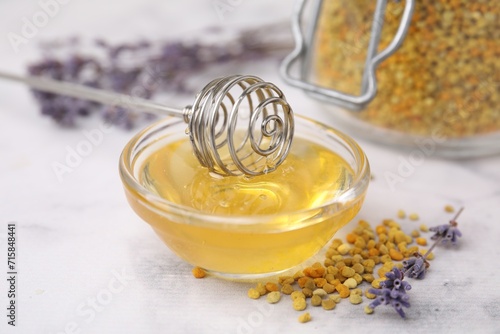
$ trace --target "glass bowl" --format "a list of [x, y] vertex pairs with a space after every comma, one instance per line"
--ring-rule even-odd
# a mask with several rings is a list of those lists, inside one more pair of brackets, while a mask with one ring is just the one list
[[[249, 279], [270, 276], [297, 266], [317, 253], [334, 235], [343, 226], [353, 219], [360, 209], [369, 183], [370, 175], [369, 165], [365, 154], [355, 141], [346, 135], [330, 127], [304, 117], [296, 115], [293, 151], [297, 138], [303, 138], [320, 145], [335, 153], [343, 159], [351, 169], [346, 186], [327, 199], [317, 203], [311, 207], [270, 214], [227, 215], [206, 212], [172, 202], [152, 191], [141, 182], [141, 174], [145, 159], [165, 145], [184, 139], [190, 141], [185, 134], [186, 124], [181, 120], [169, 118], [157, 122], [135, 135], [125, 147], [120, 158], [120, 174], [128, 201], [133, 210], [145, 221], [149, 224], [165, 244], [181, 258], [194, 266], [198, 266], [216, 275], [234, 279]], [[323, 166], [330, 170], [336, 166]], [[335, 184], [325, 185], [333, 188]], [[266, 188], [266, 182], [261, 187]], [[279, 169], [271, 174], [280, 172]]]

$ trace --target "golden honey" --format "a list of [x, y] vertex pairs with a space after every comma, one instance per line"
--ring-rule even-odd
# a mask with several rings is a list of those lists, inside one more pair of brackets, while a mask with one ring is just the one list
[[314, 255], [334, 234], [337, 230], [351, 220], [359, 210], [364, 194], [345, 200], [337, 201], [340, 195], [352, 186], [354, 173], [349, 163], [331, 150], [319, 144], [296, 136], [286, 160], [275, 172], [259, 176], [217, 176], [201, 166], [193, 154], [191, 144], [187, 138], [170, 142], [145, 157], [139, 169], [138, 182], [151, 193], [165, 200], [165, 203], [152, 204], [133, 189], [126, 187], [129, 201], [135, 211], [153, 227], [155, 231], [171, 249], [188, 262], [215, 272], [236, 275], [262, 274], [282, 271], [299, 264]]
[[333, 152], [319, 145], [300, 138], [294, 141], [292, 151], [283, 164], [277, 171], [256, 177], [240, 176], [223, 177], [209, 172], [203, 168], [193, 154], [189, 140], [181, 140], [165, 146], [148, 157], [144, 163], [139, 181], [150, 191], [171, 202], [188, 207], [201, 212], [218, 215], [266, 215], [290, 212], [317, 207], [329, 201], [348, 187], [353, 173], [347, 162]]

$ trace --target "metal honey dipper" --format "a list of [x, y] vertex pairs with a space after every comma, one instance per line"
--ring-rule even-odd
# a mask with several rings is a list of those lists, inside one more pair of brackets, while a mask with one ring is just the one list
[[99, 103], [127, 108], [160, 115], [182, 117], [188, 125], [186, 132], [190, 139], [195, 155], [202, 166], [215, 173], [222, 175], [245, 175], [256, 176], [274, 171], [285, 159], [289, 152], [293, 137], [294, 127], [293, 111], [280, 89], [273, 84], [254, 76], [244, 75], [235, 75], [216, 79], [208, 83], [196, 96], [193, 104], [182, 109], [172, 108], [149, 100], [66, 82], [30, 76], [20, 76], [0, 71], [0, 78], [21, 82], [37, 90], [90, 100]]

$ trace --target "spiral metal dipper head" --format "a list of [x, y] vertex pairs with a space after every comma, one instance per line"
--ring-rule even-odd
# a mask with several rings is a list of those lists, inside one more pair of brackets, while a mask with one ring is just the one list
[[187, 107], [185, 111], [185, 119], [188, 124], [188, 132], [196, 156], [201, 164], [212, 172], [222, 175], [249, 175], [253, 176], [272, 172], [284, 161], [289, 151], [293, 139], [294, 125], [293, 112], [280, 89], [273, 84], [254, 76], [247, 76], [237, 75], [214, 80], [207, 85], [197, 96], [192, 106]]

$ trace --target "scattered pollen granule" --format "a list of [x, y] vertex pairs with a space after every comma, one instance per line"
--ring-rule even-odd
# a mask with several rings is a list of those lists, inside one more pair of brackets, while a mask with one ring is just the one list
[[267, 282], [265, 286], [267, 291], [270, 292], [279, 291], [279, 288], [277, 284], [271, 282]]
[[294, 300], [298, 298], [306, 299], [304, 298], [306, 298], [305, 294], [301, 291], [297, 291], [299, 290], [292, 292], [290, 296], [292, 300]]
[[422, 237], [418, 237], [417, 239], [416, 237], [416, 243], [421, 246], [426, 246], [427, 244], [427, 239], [426, 239]]
[[298, 311], [300, 311], [304, 310], [307, 306], [306, 300], [302, 298], [298, 298], [294, 300], [293, 301], [293, 308]]
[[350, 303], [353, 304], [357, 305], [358, 304], [362, 303], [362, 296], [358, 294], [351, 294], [349, 298]]
[[444, 208], [445, 212], [452, 213], [455, 211], [454, 207], [450, 205], [446, 205]]
[[305, 323], [310, 321], [311, 319], [311, 317], [309, 313], [307, 312], [302, 314], [298, 317], [298, 321], [301, 323]]
[[391, 248], [389, 252], [389, 254], [392, 260], [399, 261], [403, 260], [404, 257], [403, 257], [402, 253], [395, 249], [396, 248]]
[[278, 291], [274, 291], [267, 294], [266, 299], [268, 303], [273, 304], [274, 304], [280, 301], [281, 297], [281, 293]]
[[206, 276], [206, 272], [201, 268], [199, 267], [195, 267], [192, 269], [192, 273], [195, 278], [204, 278]]
[[287, 283], [282, 286], [281, 292], [284, 294], [288, 295], [292, 294], [295, 290], [294, 289], [291, 285]]
[[253, 299], [259, 299], [261, 296], [259, 292], [259, 291], [254, 288], [250, 288], [247, 293], [248, 297], [252, 298]]
[[312, 306], [320, 306], [322, 304], [322, 300], [321, 296], [317, 295], [313, 295], [311, 298], [310, 302]]
[[328, 299], [322, 300], [322, 305], [323, 309], [328, 310], [332, 310], [334, 309], [336, 305], [335, 301], [329, 298]]
[[414, 221], [419, 220], [419, 215], [415, 213], [413, 213], [409, 215], [409, 219]]

